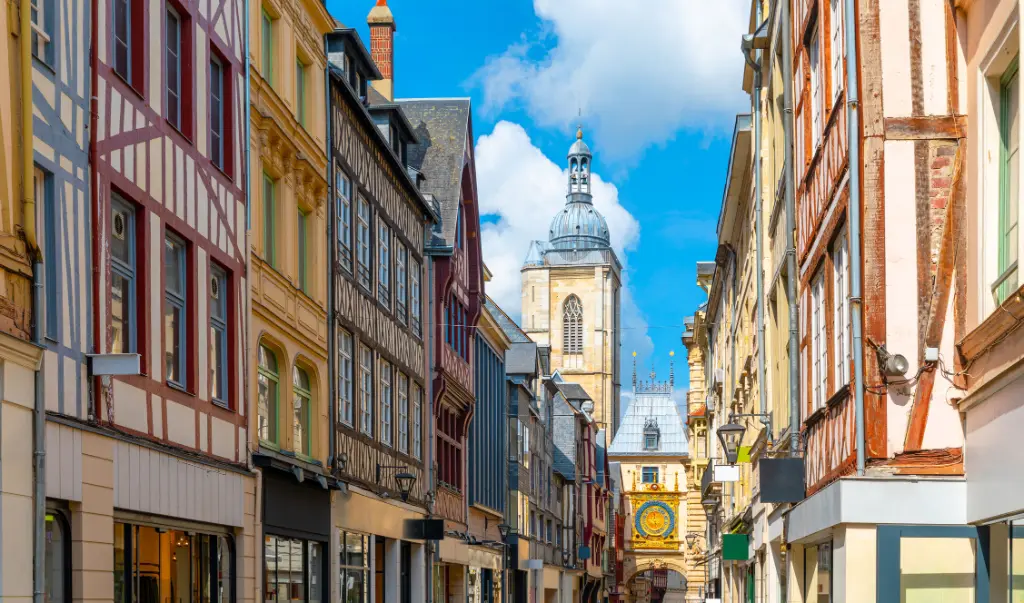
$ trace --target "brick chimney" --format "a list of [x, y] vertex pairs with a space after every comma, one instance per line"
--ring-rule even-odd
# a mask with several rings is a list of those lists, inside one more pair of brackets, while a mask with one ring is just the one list
[[376, 4], [370, 12], [367, 19], [370, 32], [370, 47], [372, 58], [384, 79], [371, 82], [372, 86], [382, 95], [390, 101], [394, 99], [394, 81], [393, 77], [395, 20], [386, 0], [377, 0]]

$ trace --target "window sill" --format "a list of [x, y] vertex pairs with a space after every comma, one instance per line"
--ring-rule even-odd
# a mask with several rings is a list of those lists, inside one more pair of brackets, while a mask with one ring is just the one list
[[185, 386], [173, 381], [165, 380], [165, 384], [172, 389], [180, 392], [190, 396], [191, 397], [197, 397], [194, 393], [188, 390]]
[[218, 165], [211, 160], [208, 162], [229, 181], [234, 183], [234, 178], [232, 174], [226, 171], [223, 167]]
[[37, 64], [51, 73], [51, 74], [56, 75], [56, 66], [51, 64], [44, 59], [40, 57], [33, 52], [32, 55], [34, 65]]
[[229, 402], [220, 399], [212, 398], [211, 403], [217, 407], [229, 412], [234, 412]]
[[191, 137], [184, 132], [181, 128], [175, 125], [164, 115], [164, 120], [167, 125], [172, 129], [172, 131], [189, 145], [194, 147], [194, 142]]
[[111, 73], [115, 76], [117, 80], [124, 84], [127, 88], [137, 96], [139, 100], [145, 102], [145, 97], [142, 91], [137, 88], [114, 69], [113, 66], [110, 66]]

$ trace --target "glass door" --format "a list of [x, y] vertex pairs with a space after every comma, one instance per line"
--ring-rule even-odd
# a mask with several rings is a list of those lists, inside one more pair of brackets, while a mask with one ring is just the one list
[[985, 603], [989, 602], [988, 527], [918, 526], [878, 526], [877, 570], [878, 601], [900, 601], [904, 603]]

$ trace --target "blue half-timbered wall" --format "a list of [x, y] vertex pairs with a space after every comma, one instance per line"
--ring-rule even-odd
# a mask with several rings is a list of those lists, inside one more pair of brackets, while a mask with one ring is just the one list
[[476, 404], [470, 430], [469, 449], [469, 505], [478, 504], [502, 513], [505, 509], [505, 457], [503, 448], [507, 410], [504, 360], [496, 351], [478, 334], [475, 338], [476, 354], [476, 378], [475, 382]]

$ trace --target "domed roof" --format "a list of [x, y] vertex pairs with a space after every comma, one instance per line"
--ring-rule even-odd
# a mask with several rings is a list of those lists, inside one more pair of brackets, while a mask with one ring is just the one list
[[583, 134], [581, 126], [577, 132], [576, 139], [569, 149], [568, 156], [571, 157], [575, 155], [580, 155], [593, 156], [588, 145], [583, 140]]
[[600, 214], [589, 200], [577, 200], [568, 202], [554, 217], [550, 227], [549, 238], [553, 248], [558, 249], [581, 249], [606, 248], [610, 246], [610, 238], [608, 226], [604, 217]]

